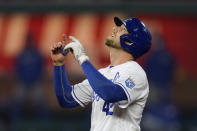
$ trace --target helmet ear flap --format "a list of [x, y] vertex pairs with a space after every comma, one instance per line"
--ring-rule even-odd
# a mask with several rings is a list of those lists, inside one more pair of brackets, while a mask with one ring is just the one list
[[121, 36], [120, 37], [120, 43], [123, 48], [127, 51], [131, 53], [131, 48], [135, 48], [135, 43], [132, 42], [130, 34], [125, 34]]
[[132, 34], [123, 34], [125, 35], [121, 35], [120, 38], [120, 43], [123, 49], [125, 49], [125, 50], [133, 55], [136, 60], [137, 56], [135, 55], [136, 45], [132, 40], [131, 35]]
[[129, 34], [125, 34], [121, 36], [120, 35], [120, 40], [121, 44], [122, 44], [125, 45], [123, 44], [129, 45], [133, 45], [133, 43], [131, 39], [130, 40], [130, 35]]

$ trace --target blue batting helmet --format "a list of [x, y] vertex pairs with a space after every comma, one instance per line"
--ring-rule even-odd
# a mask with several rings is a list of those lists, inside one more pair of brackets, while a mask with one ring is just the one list
[[[123, 20], [117, 17], [114, 17], [114, 21], [117, 26], [122, 26], [120, 25], [124, 24], [126, 28], [129, 33], [128, 34], [124, 34], [121, 36], [120, 37], [120, 43], [123, 49], [125, 49], [125, 50], [133, 55], [136, 60], [138, 58], [147, 52], [150, 48], [151, 47], [152, 39], [151, 35], [148, 29], [144, 24], [145, 23], [141, 22], [138, 18], [132, 18], [125, 20]], [[129, 43], [126, 43], [127, 42]]]

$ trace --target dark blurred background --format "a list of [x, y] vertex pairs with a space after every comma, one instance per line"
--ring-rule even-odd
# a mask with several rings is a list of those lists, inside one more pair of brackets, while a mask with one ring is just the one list
[[[76, 36], [84, 45], [86, 51], [89, 56], [91, 61], [98, 69], [109, 64], [109, 53], [107, 49], [104, 45], [104, 40], [111, 32], [113, 25], [113, 17], [118, 16], [122, 18], [137, 17], [141, 19], [147, 26], [150, 30], [153, 38], [153, 44], [150, 52], [138, 60], [147, 73], [150, 85], [150, 92], [147, 104], [143, 114], [141, 125], [142, 131], [197, 131], [197, 56], [197, 44], [196, 40], [197, 36], [197, 0], [152, 0], [148, 1], [142, 0], [99, 0], [101, 1], [92, 0], [0, 0], [0, 131], [88, 131], [90, 128], [91, 104], [86, 108], [62, 109], [58, 104], [54, 93], [53, 84], [53, 66], [50, 59], [50, 45], [60, 40], [63, 33]], [[67, 74], [71, 84], [81, 82], [85, 77], [81, 68], [69, 53], [66, 62]]]

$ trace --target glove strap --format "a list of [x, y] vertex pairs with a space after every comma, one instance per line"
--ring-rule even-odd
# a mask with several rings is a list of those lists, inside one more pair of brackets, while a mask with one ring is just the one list
[[79, 57], [78, 60], [80, 65], [84, 63], [85, 61], [89, 60], [89, 57], [85, 55], [83, 55]]

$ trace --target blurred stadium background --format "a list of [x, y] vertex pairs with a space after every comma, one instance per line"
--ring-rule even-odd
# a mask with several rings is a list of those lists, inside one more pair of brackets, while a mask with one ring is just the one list
[[[0, 3], [0, 131], [88, 131], [90, 127], [90, 117], [91, 105], [84, 109], [80, 108], [70, 109], [63, 109], [59, 107], [53, 89], [53, 67], [50, 58], [50, 45], [60, 40], [63, 33], [76, 36], [84, 45], [87, 53], [90, 57], [91, 62], [98, 68], [109, 65], [109, 56], [108, 51], [103, 43], [105, 37], [110, 34], [113, 24], [113, 17], [118, 16], [123, 18], [134, 17], [139, 17], [150, 28], [153, 38], [153, 45], [150, 52], [146, 55], [137, 61], [143, 66], [147, 73], [150, 85], [150, 93], [147, 105], [144, 111], [143, 118], [141, 123], [142, 131], [197, 131], [197, 58], [197, 44], [196, 40], [197, 36], [197, 1], [193, 0], [152, 0], [148, 1], [142, 0], [105, 0], [98, 1], [94, 0], [74, 0], [70, 1], [66, 0], [1, 0]], [[72, 84], [80, 82], [85, 78], [80, 66], [74, 60], [70, 54], [66, 59], [67, 73]]]

